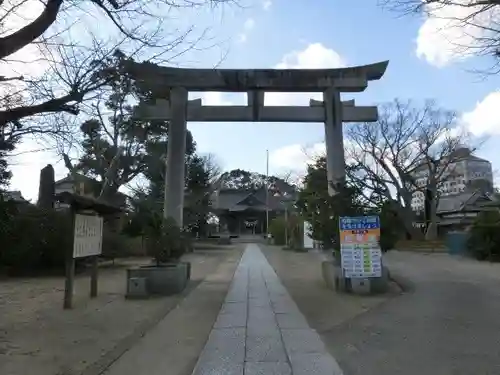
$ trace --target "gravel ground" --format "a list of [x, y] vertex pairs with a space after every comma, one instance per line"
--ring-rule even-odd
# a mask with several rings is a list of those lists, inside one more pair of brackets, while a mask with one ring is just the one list
[[319, 252], [298, 253], [291, 251], [283, 251], [279, 247], [269, 246], [261, 246], [266, 257], [301, 310], [308, 320], [310, 325], [320, 333], [326, 331], [355, 317], [400, 294], [400, 289], [395, 285], [391, 285], [389, 294], [376, 296], [360, 296], [337, 293], [327, 288], [321, 274], [321, 263], [324, 258]]
[[[211, 331], [227, 292], [235, 270], [241, 257], [243, 247], [238, 246], [231, 254], [221, 261], [216, 270], [205, 278], [200, 284], [152, 329], [139, 339], [110, 366], [106, 370], [102, 375], [191, 375], [194, 367]], [[101, 372], [93, 371], [87, 375], [101, 374]]]
[[[114, 267], [101, 269], [99, 279], [99, 296], [92, 300], [88, 297], [90, 280], [86, 275], [78, 276], [75, 285], [74, 310], [62, 310], [64, 283], [63, 278], [53, 278], [12, 279], [0, 282], [0, 375], [23, 375], [27, 374], [48, 375], [68, 375], [79, 374], [104, 356], [135, 336], [140, 335], [160, 320], [183, 299], [184, 295], [144, 300], [128, 300], [124, 299], [126, 266], [148, 263], [148, 259], [133, 259], [122, 262]], [[208, 275], [215, 271], [219, 265], [230, 254], [230, 248], [223, 250], [198, 251], [185, 256], [186, 260], [192, 261], [192, 281], [188, 292]]]
[[411, 290], [348, 322], [323, 333], [323, 339], [338, 360], [346, 375], [401, 375], [496, 375], [500, 374], [500, 265], [479, 262], [461, 258], [454, 258], [444, 254], [429, 255], [397, 252], [391, 252], [386, 257], [386, 263], [395, 277], [404, 277], [405, 283], [411, 285]]

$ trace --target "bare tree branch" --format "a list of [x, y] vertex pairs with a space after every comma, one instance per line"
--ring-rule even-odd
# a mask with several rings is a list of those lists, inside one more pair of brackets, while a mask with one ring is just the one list
[[486, 69], [478, 69], [477, 72], [489, 74], [497, 74], [500, 70], [500, 0], [378, 0], [382, 6], [390, 10], [403, 15], [416, 14], [423, 14], [430, 19], [440, 20], [444, 29], [435, 31], [457, 30], [457, 34], [447, 41], [454, 47], [456, 53], [466, 56], [488, 56], [493, 57], [494, 61], [493, 65]]
[[381, 197], [393, 203], [405, 223], [407, 230], [415, 235], [413, 228], [414, 215], [413, 209], [415, 197], [428, 191], [432, 191], [432, 197], [430, 219], [435, 223], [437, 219], [436, 212], [440, 196], [444, 183], [452, 178], [460, 177], [455, 169], [458, 160], [464, 156], [457, 151], [468, 143], [468, 137], [457, 127], [455, 113], [438, 108], [433, 102], [427, 102], [423, 107], [416, 107], [410, 102], [393, 101], [395, 102], [381, 106], [378, 122], [357, 124], [348, 129], [346, 136], [348, 140], [347, 155], [354, 168], [349, 172], [349, 178], [363, 188], [368, 200], [377, 200]]

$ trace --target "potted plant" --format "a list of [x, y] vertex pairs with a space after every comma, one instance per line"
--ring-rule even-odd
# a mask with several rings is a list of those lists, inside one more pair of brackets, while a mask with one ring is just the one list
[[164, 218], [158, 213], [151, 213], [145, 229], [147, 254], [153, 257], [152, 264], [128, 270], [128, 278], [144, 278], [146, 283], [146, 289], [149, 294], [168, 295], [179, 293], [186, 287], [190, 274], [190, 263], [179, 261], [186, 250], [187, 242], [184, 235], [173, 219], [169, 218]]

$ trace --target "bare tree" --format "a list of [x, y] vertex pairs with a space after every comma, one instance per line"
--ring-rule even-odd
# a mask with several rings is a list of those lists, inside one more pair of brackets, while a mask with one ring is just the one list
[[381, 5], [402, 14], [424, 14], [431, 19], [439, 20], [443, 27], [440, 31], [453, 30], [453, 37], [448, 40], [460, 54], [482, 56], [493, 56], [495, 62], [486, 72], [491, 73], [498, 73], [500, 68], [500, 0], [378, 0]]
[[438, 108], [433, 102], [428, 102], [422, 107], [414, 107], [411, 102], [404, 103], [396, 99], [393, 103], [381, 106], [379, 120], [375, 123], [363, 123], [352, 126], [347, 132], [347, 156], [354, 165], [348, 170], [350, 179], [361, 187], [367, 200], [378, 203], [384, 200], [390, 202], [404, 223], [407, 230], [413, 238], [420, 238], [423, 234], [414, 227], [415, 215], [412, 208], [412, 200], [416, 195], [430, 192], [431, 199], [429, 216], [428, 237], [436, 237], [437, 208], [444, 183], [452, 177], [458, 177], [459, 173], [457, 160], [465, 156], [459, 151], [467, 141], [467, 135], [460, 132], [457, 126], [455, 113]]
[[216, 189], [220, 181], [221, 177], [223, 173], [223, 169], [217, 159], [216, 155], [212, 153], [207, 153], [209, 154], [202, 155], [205, 171], [208, 173], [210, 186], [214, 189]]
[[27, 137], [56, 137], [58, 146], [67, 143], [69, 138], [74, 138], [74, 130], [68, 126], [74, 123], [69, 116], [77, 116], [92, 108], [96, 92], [106, 86], [112, 78], [104, 63], [119, 48], [126, 56], [161, 62], [173, 63], [188, 50], [208, 48], [199, 43], [209, 39], [205, 29], [177, 20], [182, 18], [182, 12], [207, 6], [212, 8], [225, 3], [235, 3], [236, 0], [77, 0], [0, 0], [0, 64], [2, 71], [0, 78], [0, 145], [4, 152], [11, 153], [14, 146], [14, 140]]
[[[293, 186], [299, 186], [301, 183], [303, 177], [300, 176], [300, 175], [296, 170], [290, 169], [276, 176], [287, 184]], [[314, 159], [309, 159], [312, 160]]]
[[[2, 0], [0, 4], [0, 61], [4, 66], [27, 63], [12, 57], [27, 47], [39, 46], [43, 51], [43, 55], [30, 51], [42, 66], [49, 53], [52, 58], [50, 62], [52, 77], [69, 85], [65, 91], [59, 87], [56, 95], [36, 95], [37, 100], [22, 100], [26, 93], [21, 93], [19, 89], [19, 81], [26, 81], [26, 85], [21, 85], [21, 91], [36, 90], [37, 83], [32, 78], [17, 74], [0, 77], [1, 89], [5, 90], [6, 84], [10, 85], [10, 95], [2, 100], [4, 104], [0, 111], [0, 127], [4, 124], [42, 113], [59, 112], [78, 113], [78, 105], [98, 81], [95, 75], [96, 62], [105, 55], [111, 54], [117, 45], [128, 54], [136, 54], [147, 50], [146, 57], [158, 60], [166, 58], [170, 60], [196, 45], [200, 40], [200, 36], [191, 38], [194, 28], [190, 25], [183, 29], [173, 26], [170, 30], [165, 23], [173, 20], [172, 11], [189, 7], [214, 6], [235, 0], [140, 0], [136, 1], [124, 0], [88, 0], [77, 2], [70, 0], [50, 0], [43, 2], [36, 0]], [[79, 66], [78, 76], [72, 76], [72, 82], [67, 81], [68, 72], [62, 71], [67, 77], [56, 77], [62, 66], [68, 66], [68, 60], [73, 60], [72, 75]], [[112, 37], [99, 36], [99, 27], [102, 35], [102, 30], [108, 28]], [[27, 21], [20, 13], [24, 11], [32, 14], [31, 20]], [[102, 22], [98, 28], [92, 26], [95, 21]], [[81, 31], [87, 29], [91, 32], [80, 35]], [[84, 27], [78, 24], [83, 21], [87, 23]], [[42, 81], [47, 82], [46, 76]]]

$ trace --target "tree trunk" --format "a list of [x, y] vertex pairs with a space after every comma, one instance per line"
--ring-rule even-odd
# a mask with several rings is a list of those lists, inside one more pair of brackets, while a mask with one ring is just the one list
[[0, 38], [0, 59], [3, 59], [16, 52], [32, 42], [43, 34], [55, 21], [60, 10], [63, 0], [48, 0], [43, 11], [35, 20], [12, 34]]
[[402, 221], [406, 230], [410, 236], [412, 240], [422, 240], [424, 237], [422, 232], [418, 228], [414, 227], [414, 214], [411, 210], [411, 208], [407, 208], [403, 207], [396, 203], [393, 203], [394, 208], [398, 216]]
[[435, 198], [433, 198], [431, 204], [430, 204], [429, 223], [426, 231], [425, 238], [426, 240], [431, 241], [436, 240], [438, 237], [438, 227], [437, 223], [438, 219], [437, 214], [437, 203]]

